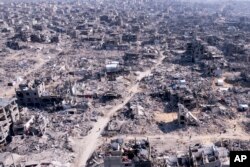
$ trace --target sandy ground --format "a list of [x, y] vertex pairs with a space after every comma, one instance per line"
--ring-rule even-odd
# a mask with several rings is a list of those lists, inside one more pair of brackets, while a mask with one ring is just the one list
[[[28, 59], [30, 60], [34, 60], [36, 63], [30, 67], [32, 69], [27, 71], [26, 71], [20, 74], [19, 73], [19, 72], [16, 73], [16, 77], [19, 76], [21, 76], [23, 78], [35, 72], [42, 68], [41, 67], [49, 61], [51, 60], [46, 57], [48, 56], [44, 56], [43, 53], [36, 53]], [[14, 86], [4, 91], [0, 91], [0, 97], [5, 97], [9, 98], [13, 97], [14, 94], [15, 96], [15, 90], [18, 86], [20, 83], [21, 82], [16, 82]], [[20, 61], [26, 58], [27, 58], [28, 55], [23, 54], [19, 53], [17, 54], [13, 54], [5, 58], [5, 61], [10, 60], [15, 60]], [[50, 54], [49, 56], [52, 58], [53, 58], [57, 55]]]
[[220, 134], [218, 133], [201, 135], [197, 134], [196, 135], [192, 134], [191, 139], [188, 131], [186, 135], [181, 135], [175, 132], [163, 134], [153, 135], [146, 135], [148, 136], [142, 135], [121, 135], [110, 138], [108, 141], [105, 142], [110, 142], [109, 140], [119, 138], [123, 138], [124, 140], [139, 139], [148, 139], [152, 146], [159, 152], [163, 152], [167, 150], [171, 150], [175, 152], [176, 152], [188, 149], [189, 145], [198, 143], [205, 144], [210, 144], [220, 140], [226, 139], [239, 140], [249, 140], [249, 135], [244, 132], [240, 129], [235, 130], [237, 131], [232, 130], [227, 132], [228, 133]]

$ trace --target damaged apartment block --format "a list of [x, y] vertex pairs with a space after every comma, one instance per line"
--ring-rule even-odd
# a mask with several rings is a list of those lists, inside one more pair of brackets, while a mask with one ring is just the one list
[[173, 156], [171, 160], [166, 161], [166, 166], [169, 167], [228, 167], [227, 163], [229, 159], [228, 160], [227, 156], [229, 153], [228, 149], [224, 147], [217, 147], [217, 146], [213, 144], [203, 145], [199, 143], [195, 144], [193, 144], [189, 146], [189, 148], [188, 152], [184, 151], [184, 152], [177, 153], [177, 155]]
[[18, 103], [23, 106], [29, 106], [38, 107], [50, 105], [58, 104], [63, 100], [62, 98], [57, 96], [47, 95], [45, 91], [45, 87], [44, 83], [39, 80], [35, 80], [34, 82], [28, 82], [24, 84], [20, 84], [18, 89], [16, 91], [16, 96], [18, 100]]
[[221, 154], [227, 150], [225, 149], [220, 149], [213, 145], [207, 146], [203, 146], [199, 144], [195, 144], [197, 145], [191, 146], [189, 148], [189, 152], [191, 160], [191, 164], [192, 163], [194, 167], [219, 167], [221, 166], [220, 155]]
[[136, 139], [128, 143], [124, 143], [122, 139], [118, 139], [111, 141], [111, 143], [106, 153], [105, 152], [104, 163], [104, 167], [126, 167], [124, 166], [133, 167], [151, 167], [152, 165], [150, 159], [150, 145], [148, 140], [136, 140]]
[[20, 119], [20, 116], [18, 107], [16, 101], [16, 99], [0, 99], [0, 144], [4, 144], [9, 136], [10, 136], [10, 131], [13, 124], [14, 123]]

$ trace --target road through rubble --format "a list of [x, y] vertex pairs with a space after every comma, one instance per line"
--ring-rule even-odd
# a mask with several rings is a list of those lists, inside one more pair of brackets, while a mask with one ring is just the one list
[[102, 132], [110, 120], [113, 115], [119, 110], [125, 106], [135, 94], [139, 92], [139, 81], [150, 74], [157, 66], [161, 64], [164, 57], [162, 53], [158, 54], [160, 55], [153, 67], [143, 72], [140, 72], [134, 84], [128, 87], [128, 91], [130, 92], [129, 96], [128, 96], [121, 100], [124, 102], [113, 107], [102, 117], [98, 119], [94, 126], [91, 130], [88, 135], [77, 141], [75, 141], [76, 145], [75, 147], [76, 149], [76, 153], [77, 153], [75, 161], [73, 165], [75, 167], [82, 167], [86, 166], [86, 163], [88, 159], [94, 151], [97, 145], [98, 139], [101, 135]]

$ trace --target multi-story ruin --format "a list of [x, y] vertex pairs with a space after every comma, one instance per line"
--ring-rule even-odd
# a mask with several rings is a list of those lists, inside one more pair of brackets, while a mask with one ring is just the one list
[[7, 138], [10, 134], [10, 131], [12, 124], [19, 120], [20, 118], [19, 110], [16, 101], [16, 99], [0, 99], [0, 144], [2, 144], [6, 142]]
[[222, 150], [220, 148], [220, 150], [216, 147], [214, 145], [210, 146], [206, 146], [206, 147], [199, 144], [195, 144], [197, 145], [191, 146], [189, 148], [189, 154], [191, 161], [193, 165], [191, 166], [196, 167], [221, 167], [220, 154], [221, 152], [221, 154], [226, 151], [226, 149]]
[[62, 98], [57, 96], [53, 96], [46, 94], [45, 90], [45, 86], [44, 83], [39, 80], [35, 80], [34, 82], [27, 81], [27, 83], [21, 84], [20, 83], [19, 87], [16, 91], [16, 96], [20, 105], [27, 106], [33, 106], [38, 107], [46, 105], [52, 105], [60, 103], [62, 100]]
[[122, 140], [117, 139], [111, 142], [110, 146], [105, 154], [104, 161], [104, 167], [126, 167], [124, 166], [131, 167], [151, 167], [152, 165], [150, 159], [150, 145], [148, 140], [135, 140], [125, 144]]
[[27, 83], [19, 85], [19, 89], [16, 90], [16, 95], [18, 99], [18, 103], [20, 103], [22, 105], [39, 105], [40, 101], [39, 97], [41, 97], [43, 92], [45, 91], [44, 83], [40, 82], [36, 80], [34, 83], [28, 81]]

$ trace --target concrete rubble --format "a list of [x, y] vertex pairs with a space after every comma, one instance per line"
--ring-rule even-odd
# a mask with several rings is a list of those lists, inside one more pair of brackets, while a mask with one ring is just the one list
[[250, 25], [249, 2], [237, 2], [227, 1], [213, 2], [149, 0], [132, 1], [128, 0], [76, 1], [9, 1], [5, 0], [0, 2], [0, 149], [0, 166], [15, 167], [45, 166], [66, 167], [99, 166], [110, 167], [115, 166], [162, 167], [166, 166], [177, 167], [224, 167], [228, 166], [228, 152], [232, 150], [249, 150], [250, 114]]
[[[186, 147], [182, 148], [178, 148], [178, 151], [171, 150], [165, 150], [160, 152], [155, 149], [159, 143], [151, 143], [147, 140], [141, 139], [140, 140], [136, 139], [125, 141], [120, 138], [115, 139], [111, 139], [110, 143], [105, 143], [95, 151], [91, 157], [88, 162], [88, 166], [105, 166], [109, 167], [113, 165], [119, 165], [119, 163], [123, 163], [129, 166], [158, 166], [162, 167], [167, 166], [171, 167], [202, 166], [222, 166], [224, 167], [229, 166], [229, 152], [239, 150], [245, 150], [249, 149], [249, 141], [245, 141], [224, 139], [210, 144], [193, 143]], [[143, 160], [140, 160], [140, 162], [145, 164], [136, 164], [136, 161], [142, 157], [132, 157], [137, 155], [136, 154], [143, 157]], [[127, 151], [134, 151], [137, 150], [135, 154], [130, 155]], [[130, 164], [126, 163], [130, 162]]]

